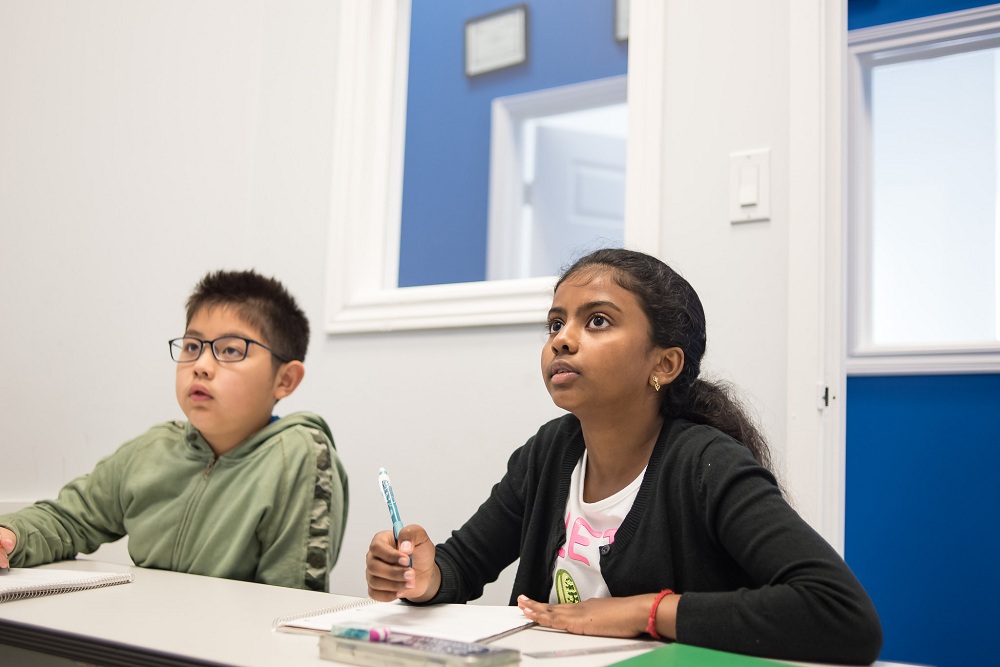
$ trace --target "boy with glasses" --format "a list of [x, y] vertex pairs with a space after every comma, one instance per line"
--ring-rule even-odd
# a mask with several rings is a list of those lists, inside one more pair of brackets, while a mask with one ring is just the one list
[[176, 363], [176, 398], [188, 421], [160, 423], [98, 463], [93, 472], [66, 484], [55, 500], [41, 501], [16, 513], [0, 516], [0, 567], [26, 567], [75, 557], [128, 534], [130, 557], [139, 566], [324, 591], [328, 590], [329, 574], [339, 552], [348, 506], [347, 478], [325, 421], [316, 414], [301, 412], [279, 418], [271, 414], [277, 401], [292, 394], [302, 380], [310, 327], [304, 313], [280, 283], [251, 271], [221, 271], [205, 275], [187, 301], [187, 326], [184, 336], [169, 341], [170, 355]]

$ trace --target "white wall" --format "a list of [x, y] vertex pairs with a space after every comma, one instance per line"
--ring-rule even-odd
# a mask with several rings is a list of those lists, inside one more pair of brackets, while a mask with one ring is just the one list
[[[210, 269], [252, 267], [280, 278], [299, 299], [314, 325], [305, 383], [279, 410], [313, 409], [329, 419], [352, 483], [349, 528], [331, 586], [338, 592], [364, 594], [363, 558], [371, 534], [388, 526], [388, 516], [375, 487], [375, 474], [380, 464], [390, 469], [404, 520], [423, 523], [438, 540], [468, 517], [501, 474], [508, 454], [557, 412], [545, 393], [537, 370], [543, 327], [533, 326], [327, 337], [322, 328], [334, 108], [335, 4], [324, 0], [192, 1], [0, 0], [0, 356], [4, 365], [0, 391], [0, 503], [18, 503], [55, 494], [63, 483], [154, 422], [182, 417], [173, 397], [173, 369], [165, 342], [183, 330], [183, 301], [196, 280]], [[668, 113], [663, 124], [667, 151], [663, 256], [684, 272], [704, 297], [710, 324], [709, 367], [745, 386], [783, 460], [789, 420], [789, 233], [789, 6], [786, 2], [718, 0], [708, 3], [668, 2]], [[772, 147], [773, 221], [736, 228], [725, 223], [729, 151]], [[510, 590], [510, 572], [487, 592], [484, 602], [505, 603]]]
[[[809, 3], [771, 0], [713, 0], [693, 4], [684, 0], [633, 0], [630, 48], [630, 112], [629, 215], [653, 215], [661, 221], [660, 255], [690, 280], [704, 301], [709, 330], [705, 372], [736, 383], [762, 423], [792, 504], [836, 547], [843, 548], [843, 368], [840, 299], [840, 259], [843, 48], [846, 42], [846, 3], [840, 0]], [[729, 219], [729, 163], [731, 154], [760, 149], [770, 150], [770, 220], [733, 225]], [[820, 410], [817, 403], [821, 384], [831, 388], [832, 404]], [[662, 101], [648, 93], [662, 86]]]
[[[667, 3], [666, 42], [665, 174], [662, 258], [680, 270], [701, 295], [710, 327], [704, 372], [735, 381], [758, 415], [781, 461], [785, 442], [788, 297], [788, 119], [789, 55], [787, 5], [773, 0], [738, 2], [722, 0], [694, 3], [679, 1]], [[772, 193], [771, 220], [733, 225], [729, 221], [729, 153], [770, 148]]]
[[[502, 473], [508, 454], [557, 412], [546, 396], [537, 365], [543, 326], [327, 338], [322, 331], [329, 207], [335, 6], [326, 1], [133, 2], [129, 0], [0, 0], [0, 347], [3, 370], [0, 385], [0, 502], [14, 504], [54, 495], [61, 485], [155, 422], [182, 417], [173, 394], [174, 369], [165, 342], [184, 331], [184, 298], [208, 269], [253, 267], [280, 278], [297, 296], [314, 325], [304, 384], [278, 411], [313, 409], [328, 418], [349, 473], [352, 492], [348, 532], [331, 585], [339, 592], [364, 594], [363, 556], [372, 534], [390, 526], [374, 480], [380, 464], [390, 469], [405, 521], [422, 521], [440, 540], [468, 517]], [[510, 588], [506, 583], [489, 600], [505, 603]]]

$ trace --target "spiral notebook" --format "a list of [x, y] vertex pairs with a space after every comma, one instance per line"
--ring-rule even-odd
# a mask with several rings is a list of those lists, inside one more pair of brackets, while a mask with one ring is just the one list
[[134, 579], [131, 573], [101, 573], [51, 569], [14, 568], [8, 571], [0, 572], [0, 603], [21, 599], [92, 589], [130, 582]]
[[370, 599], [360, 599], [341, 605], [275, 619], [274, 629], [290, 632], [325, 633], [335, 624], [358, 623], [383, 625], [393, 632], [467, 642], [490, 642], [535, 624], [515, 606], [499, 606], [448, 604], [416, 606], [399, 602], [380, 602]]

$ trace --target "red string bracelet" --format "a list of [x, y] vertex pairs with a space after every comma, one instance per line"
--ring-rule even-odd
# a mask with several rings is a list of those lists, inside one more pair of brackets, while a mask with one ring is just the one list
[[662, 639], [656, 630], [656, 617], [659, 604], [665, 596], [673, 594], [673, 591], [669, 589], [664, 589], [657, 595], [652, 604], [651, 610], [646, 630], [646, 632], [656, 640], [660, 640]]

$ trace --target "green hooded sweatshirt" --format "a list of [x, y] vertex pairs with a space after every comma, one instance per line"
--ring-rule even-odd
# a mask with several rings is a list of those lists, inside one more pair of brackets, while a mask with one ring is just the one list
[[0, 516], [0, 524], [16, 533], [17, 543], [10, 557], [11, 567], [25, 567], [71, 558], [128, 535], [128, 549], [133, 562], [139, 566], [299, 588], [328, 591], [330, 571], [338, 556], [348, 509], [348, 478], [336, 453], [329, 427], [320, 416], [302, 411], [274, 421], [235, 448], [217, 458], [205, 440], [189, 422], [170, 422], [157, 425], [99, 462], [91, 473], [69, 482], [54, 500], [41, 501], [15, 513]]

